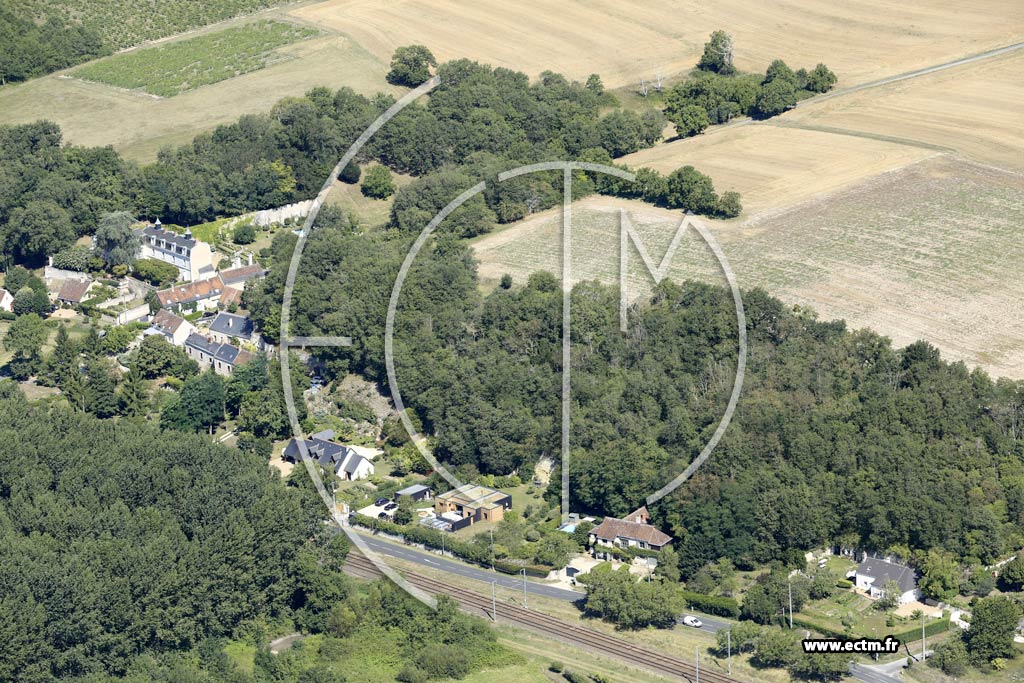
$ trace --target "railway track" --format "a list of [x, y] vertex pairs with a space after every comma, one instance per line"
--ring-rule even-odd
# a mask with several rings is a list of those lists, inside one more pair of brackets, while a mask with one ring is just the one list
[[[616, 658], [660, 674], [664, 674], [693, 683], [739, 683], [738, 679], [701, 667], [699, 675], [694, 664], [675, 657], [641, 647], [606, 634], [544, 614], [502, 602], [497, 610], [497, 618], [590, 650]], [[414, 572], [402, 571], [403, 575], [410, 583], [431, 594], [446, 594], [457, 600], [462, 607], [493, 618], [491, 598]], [[353, 549], [346, 559], [345, 571], [361, 578], [374, 579], [383, 576], [375, 565]]]

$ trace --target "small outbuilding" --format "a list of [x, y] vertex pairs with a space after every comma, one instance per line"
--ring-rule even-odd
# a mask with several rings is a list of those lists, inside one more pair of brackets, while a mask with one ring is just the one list
[[400, 490], [395, 493], [395, 501], [402, 497], [407, 497], [417, 502], [431, 499], [431, 489], [427, 486], [418, 484], [407, 487]]

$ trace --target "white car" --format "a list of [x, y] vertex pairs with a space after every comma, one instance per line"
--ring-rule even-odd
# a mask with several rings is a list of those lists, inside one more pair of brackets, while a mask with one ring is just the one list
[[702, 628], [703, 624], [701, 620], [691, 615], [687, 615], [682, 618], [682, 623], [688, 626], [696, 628]]

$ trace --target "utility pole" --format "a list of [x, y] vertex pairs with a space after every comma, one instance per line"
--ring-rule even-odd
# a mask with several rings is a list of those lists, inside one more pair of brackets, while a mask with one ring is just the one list
[[496, 610], [496, 581], [492, 581], [492, 620], [496, 622], [497, 615]]
[[527, 606], [527, 584], [526, 571], [525, 566], [522, 570], [523, 582], [523, 605], [525, 609]]
[[494, 558], [494, 549], [493, 532], [493, 528], [489, 530], [490, 536], [490, 546], [491, 564], [491, 568], [494, 572], [494, 563], [493, 565]]
[[442, 555], [444, 558], [445, 554], [445, 531], [441, 530], [442, 551]]
[[699, 647], [695, 647], [695, 683], [699, 683], [700, 679], [699, 677], [700, 673], [699, 664]]
[[731, 626], [727, 631], [727, 673], [731, 676]]
[[789, 610], [789, 626], [791, 630], [793, 627], [793, 613], [792, 596], [792, 592], [791, 579], [788, 579]]
[[926, 636], [925, 627], [926, 617], [922, 609], [921, 629], [922, 637], [922, 654], [921, 661], [924, 662], [926, 654], [926, 642], [925, 644]]

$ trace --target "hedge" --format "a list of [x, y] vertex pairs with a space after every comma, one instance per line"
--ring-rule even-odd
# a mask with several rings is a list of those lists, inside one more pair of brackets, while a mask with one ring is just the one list
[[853, 582], [845, 579], [840, 579], [836, 581], [836, 588], [847, 589], [853, 588]]
[[546, 578], [549, 573], [555, 569], [544, 565], [521, 565], [505, 560], [495, 560], [493, 564], [495, 570], [508, 574], [520, 574], [525, 569], [527, 575], [539, 578]]
[[844, 630], [838, 630], [821, 624], [806, 618], [794, 615], [792, 620], [794, 626], [798, 626], [805, 629], [819, 633], [824, 636], [831, 638], [844, 639], [850, 637], [850, 634]]
[[709, 614], [734, 618], [738, 618], [740, 614], [740, 605], [735, 599], [727, 597], [707, 595], [684, 590], [679, 593], [689, 606], [699, 611]]
[[[850, 638], [851, 634], [843, 630], [839, 630], [826, 626], [804, 617], [794, 616], [793, 621], [794, 626], [798, 626], [821, 634], [827, 637], [841, 639]], [[938, 621], [934, 621], [926, 625], [925, 630], [926, 636], [932, 636], [948, 631], [950, 624], [948, 616]], [[901, 632], [888, 634], [902, 642], [910, 642], [920, 636], [921, 630], [919, 626], [907, 629]]]
[[[445, 532], [415, 524], [407, 526], [402, 526], [388, 520], [384, 520], [353, 513], [349, 518], [353, 524], [403, 537], [408, 542], [421, 544], [434, 549], [443, 549], [464, 560], [483, 566], [490, 566], [491, 560], [489, 551], [477, 545], [448, 536], [442, 537]], [[493, 567], [500, 572], [511, 574], [519, 574], [525, 567], [527, 575], [543, 578], [555, 568], [542, 565], [523, 565], [496, 559]]]
[[[926, 624], [924, 631], [926, 636], [933, 636], [948, 631], [950, 627], [950, 620], [948, 616], [944, 616], [942, 619]], [[920, 624], [916, 627], [908, 628], [901, 632], [889, 634], [902, 642], [908, 642], [913, 641], [920, 637], [921, 631]]]

